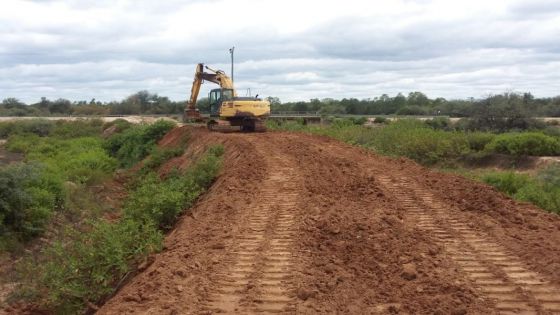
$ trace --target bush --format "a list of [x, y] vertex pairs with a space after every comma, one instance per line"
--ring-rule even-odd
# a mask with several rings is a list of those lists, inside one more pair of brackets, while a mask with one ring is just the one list
[[555, 187], [560, 187], [560, 165], [556, 163], [556, 164], [549, 165], [549, 166], [539, 171], [537, 175], [537, 178], [542, 182]]
[[57, 242], [45, 249], [39, 261], [31, 260], [22, 268], [21, 272], [24, 276], [23, 294], [36, 296], [42, 306], [53, 311], [58, 314], [72, 314], [81, 313], [85, 302], [97, 303], [101, 298], [113, 292], [115, 285], [130, 271], [132, 266], [138, 263], [150, 253], [161, 249], [163, 235], [152, 225], [132, 220], [126, 219], [116, 223], [111, 223], [101, 220], [91, 222], [87, 232], [72, 230], [67, 237], [73, 242]]
[[140, 161], [149, 154], [159, 140], [168, 132], [176, 126], [175, 123], [163, 120], [159, 120], [151, 125], [136, 125], [124, 131], [124, 132], [115, 134], [108, 138], [104, 145], [105, 149], [113, 156], [117, 158], [123, 167], [129, 167]]
[[368, 119], [365, 117], [359, 117], [355, 118], [350, 118], [352, 121], [354, 125], [360, 125], [360, 126], [365, 124], [366, 123]]
[[55, 208], [61, 205], [63, 195], [61, 178], [49, 172], [42, 166], [38, 164], [28, 164], [26, 165], [20, 165], [10, 166], [0, 169], [0, 236], [5, 237], [10, 236], [19, 241], [26, 241], [43, 232]]
[[52, 131], [50, 135], [56, 137], [64, 139], [68, 139], [82, 137], [90, 137], [99, 136], [102, 131], [103, 121], [99, 119], [78, 119], [80, 120], [68, 121], [60, 120], [56, 121], [55, 127]]
[[267, 120], [266, 123], [268, 129], [273, 130], [278, 130], [295, 131], [299, 131], [303, 130], [307, 128], [301, 121], [301, 123], [297, 121], [291, 121], [283, 120], [285, 121], [275, 120]]
[[375, 123], [380, 123], [378, 124], [386, 123], [388, 121], [387, 118], [383, 117], [378, 117], [380, 116], [376, 117], [375, 118], [373, 121]]
[[396, 112], [397, 115], [401, 115], [418, 116], [426, 115], [427, 113], [427, 111], [423, 108], [419, 106], [412, 105], [410, 106], [406, 106], [400, 109]]
[[168, 178], [162, 180], [154, 173], [146, 175], [131, 194], [127, 202], [124, 207], [125, 216], [137, 220], [148, 222], [152, 222], [161, 228], [166, 229], [170, 227], [182, 210], [191, 206], [201, 192], [208, 188], [218, 173], [220, 165], [220, 157], [223, 153], [223, 147], [217, 146], [209, 149], [203, 157], [183, 175], [177, 172], [171, 174]]
[[486, 149], [492, 152], [512, 155], [517, 156], [529, 155], [534, 156], [560, 155], [560, 140], [537, 132], [526, 132], [524, 133], [510, 133], [497, 135], [487, 146]]
[[441, 130], [452, 130], [452, 125], [450, 120], [446, 117], [436, 117], [432, 119], [428, 119], [424, 121], [426, 125], [427, 125], [434, 129]]
[[190, 207], [202, 191], [208, 188], [218, 173], [221, 161], [220, 157], [224, 151], [223, 146], [215, 146], [208, 149], [204, 156], [191, 167], [183, 173], [176, 171], [166, 178], [161, 180], [154, 172], [144, 176], [130, 194], [124, 206], [124, 215], [118, 223], [109, 223], [102, 219], [91, 221], [86, 229], [69, 231], [65, 242], [57, 242], [45, 249], [39, 259], [32, 259], [19, 271], [23, 276], [20, 294], [34, 297], [38, 304], [58, 314], [74, 314], [83, 312], [84, 304], [88, 302], [96, 304], [113, 292], [116, 284], [120, 282], [135, 265], [144, 260], [147, 255], [161, 249], [163, 236], [159, 229], [168, 229], [183, 209]]
[[368, 145], [376, 151], [384, 154], [400, 156], [405, 156], [424, 164], [434, 164], [438, 162], [452, 162], [469, 152], [469, 145], [464, 134], [457, 132], [448, 132], [431, 129], [421, 122], [416, 120], [400, 120], [391, 124], [384, 128], [372, 130], [375, 134]]
[[119, 118], [109, 122], [108, 122], [104, 124], [102, 129], [105, 130], [113, 126], [116, 126], [117, 130], [117, 132], [121, 132], [132, 127], [134, 125], [133, 124], [124, 119], [120, 118]]
[[161, 166], [165, 162], [174, 157], [180, 156], [184, 152], [184, 148], [185, 147], [181, 146], [176, 148], [165, 148], [155, 147], [151, 152], [149, 156], [143, 163], [142, 168], [139, 172], [141, 175], [154, 170]]
[[553, 212], [560, 213], [560, 166], [554, 165], [540, 171], [535, 179], [525, 174], [519, 174], [512, 172], [498, 172], [487, 174], [482, 177], [483, 181], [493, 186], [499, 190], [519, 200], [530, 202], [543, 209]]
[[8, 150], [12, 152], [22, 153], [26, 153], [37, 146], [41, 143], [41, 139], [38, 135], [29, 133], [25, 133], [23, 134], [14, 134], [9, 137], [5, 147]]
[[483, 181], [490, 185], [507, 194], [512, 196], [516, 194], [519, 190], [525, 186], [529, 185], [532, 181], [528, 175], [522, 174], [517, 174], [514, 172], [498, 172], [494, 173], [490, 173], [483, 176]]
[[54, 128], [54, 122], [49, 120], [41, 119], [31, 119], [27, 120], [22, 120], [14, 121], [0, 122], [0, 138], [7, 138], [11, 135], [20, 134], [26, 134], [31, 133], [41, 137], [48, 136]]
[[80, 183], [87, 183], [93, 181], [104, 174], [109, 174], [113, 172], [117, 165], [117, 161], [108, 155], [103, 148], [103, 141], [99, 138], [85, 137], [65, 140], [50, 137], [44, 138], [40, 138], [33, 134], [18, 135], [12, 136], [8, 139], [7, 148], [12, 151], [25, 153], [27, 161], [38, 161], [45, 165], [50, 172], [60, 174], [64, 179]]
[[34, 134], [40, 137], [53, 136], [64, 139], [89, 136], [96, 136], [100, 134], [102, 129], [103, 121], [99, 119], [83, 119], [72, 121], [59, 120], [57, 121], [52, 121], [44, 119], [31, 119], [27, 120], [23, 120], [4, 122], [0, 122], [0, 138], [7, 138], [12, 135]]
[[495, 138], [495, 135], [490, 133], [480, 132], [468, 132], [466, 133], [467, 141], [471, 150], [476, 151], [483, 151], [488, 144]]

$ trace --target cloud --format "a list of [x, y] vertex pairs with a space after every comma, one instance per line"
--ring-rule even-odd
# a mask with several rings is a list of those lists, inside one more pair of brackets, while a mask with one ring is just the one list
[[[25, 1], [6, 0], [0, 13], [0, 98], [16, 97], [28, 102], [35, 101], [42, 96], [54, 98], [117, 100], [144, 88], [176, 100], [187, 99], [195, 64], [201, 62], [229, 71], [229, 47], [236, 45], [236, 85], [240, 90], [279, 97], [284, 101], [326, 97], [340, 98], [345, 97], [369, 98], [383, 94], [420, 90], [433, 97], [462, 98], [512, 90], [530, 91], [538, 96], [558, 95], [560, 47], [560, 8], [555, 0], [446, 1], [442, 0], [404, 1], [329, 0], [319, 1], [224, 0], [202, 1], [79, 1], [75, 0]], [[202, 94], [214, 87], [206, 83]]]

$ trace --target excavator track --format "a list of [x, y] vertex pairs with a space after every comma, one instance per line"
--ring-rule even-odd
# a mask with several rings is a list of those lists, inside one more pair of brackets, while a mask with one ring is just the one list
[[[283, 160], [278, 157], [272, 157], [270, 162], [271, 170], [269, 176], [263, 183], [260, 195], [262, 203], [255, 208], [252, 214], [248, 219], [247, 228], [236, 236], [236, 247], [232, 254], [233, 258], [227, 269], [218, 273], [215, 277], [215, 285], [212, 289], [206, 308], [209, 313], [265, 314], [272, 313], [294, 313], [293, 287], [294, 263], [292, 247], [295, 240], [296, 225], [294, 214], [298, 199], [298, 192], [293, 182], [298, 180], [295, 171]], [[278, 188], [285, 192], [281, 195], [277, 194]]]
[[260, 120], [252, 120], [240, 126], [232, 126], [229, 122], [225, 121], [211, 121], [207, 123], [207, 127], [209, 131], [216, 132], [220, 132], [224, 133], [233, 132], [240, 132], [238, 131], [247, 132], [266, 132], [267, 130], [266, 126], [264, 121]]
[[379, 181], [391, 192], [399, 197], [400, 205], [407, 210], [410, 218], [415, 221], [418, 228], [433, 235], [438, 243], [444, 247], [448, 255], [459, 267], [461, 271], [474, 282], [483, 295], [495, 301], [496, 308], [499, 314], [560, 314], [560, 287], [554, 285], [544, 277], [536, 272], [530, 271], [520, 258], [509, 252], [488, 236], [470, 228], [468, 223], [457, 216], [453, 216], [448, 206], [438, 200], [429, 192], [405, 177], [395, 179], [385, 176], [378, 176]]

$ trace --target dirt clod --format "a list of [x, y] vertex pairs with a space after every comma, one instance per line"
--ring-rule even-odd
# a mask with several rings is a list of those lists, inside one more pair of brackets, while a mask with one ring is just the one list
[[417, 275], [417, 272], [415, 264], [411, 263], [407, 263], [402, 266], [402, 272], [401, 276], [406, 280], [412, 280], [416, 279]]
[[305, 301], [306, 300], [310, 298], [315, 296], [317, 292], [304, 288], [299, 288], [297, 292], [297, 297], [300, 299]]

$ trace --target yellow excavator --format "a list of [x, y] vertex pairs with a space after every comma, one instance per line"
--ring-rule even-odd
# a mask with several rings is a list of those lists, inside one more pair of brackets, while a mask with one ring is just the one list
[[[222, 70], [214, 70], [199, 62], [196, 67], [190, 98], [187, 103], [184, 118], [185, 121], [204, 121], [199, 111], [196, 107], [196, 103], [201, 86], [204, 81], [207, 81], [218, 84], [220, 88], [211, 90], [209, 94], [210, 116], [207, 120], [208, 129], [214, 131], [220, 131], [239, 130], [249, 132], [259, 132], [266, 131], [264, 121], [270, 114], [270, 103], [257, 97], [238, 97], [232, 81]], [[204, 72], [205, 67], [210, 72]]]

